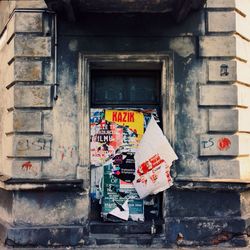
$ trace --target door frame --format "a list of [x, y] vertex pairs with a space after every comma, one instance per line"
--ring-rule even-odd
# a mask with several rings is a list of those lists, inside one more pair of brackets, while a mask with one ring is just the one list
[[[166, 52], [160, 53], [113, 53], [91, 54], [83, 52], [79, 54], [79, 66], [78, 70], [79, 74], [78, 79], [78, 114], [79, 136], [79, 163], [77, 171], [79, 173], [86, 173], [78, 178], [83, 179], [85, 188], [88, 188], [90, 184], [90, 120], [91, 82], [90, 73], [92, 69], [113, 70], [119, 69], [122, 70], [145, 70], [150, 69], [159, 70], [161, 74], [160, 88], [161, 92], [160, 100], [161, 106], [162, 128], [164, 133], [170, 142], [170, 143], [174, 148], [175, 136], [174, 123], [175, 105], [174, 82], [173, 55], [174, 54]], [[165, 203], [165, 194], [163, 197], [163, 208]], [[162, 209], [164, 219], [164, 209]]]

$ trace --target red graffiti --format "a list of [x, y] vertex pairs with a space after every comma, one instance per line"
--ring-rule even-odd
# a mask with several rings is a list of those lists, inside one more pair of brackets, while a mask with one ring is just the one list
[[22, 164], [22, 169], [25, 169], [27, 171], [31, 169], [32, 167], [32, 165], [30, 161], [26, 162]]
[[220, 138], [217, 145], [219, 150], [224, 151], [228, 150], [231, 146], [231, 142], [229, 138], [223, 137], [224, 138]]
[[61, 161], [63, 161], [65, 155], [64, 152], [62, 152], [61, 157]]

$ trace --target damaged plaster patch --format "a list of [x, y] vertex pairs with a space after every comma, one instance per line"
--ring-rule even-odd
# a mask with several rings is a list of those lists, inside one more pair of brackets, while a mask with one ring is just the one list
[[177, 37], [179, 38], [175, 38], [170, 41], [170, 48], [180, 56], [183, 57], [187, 57], [193, 54], [195, 54], [195, 45], [193, 43], [192, 39], [188, 37]]
[[74, 52], [75, 51], [79, 50], [78, 49], [78, 41], [75, 39], [74, 39], [70, 41], [68, 47], [69, 45], [69, 50]]

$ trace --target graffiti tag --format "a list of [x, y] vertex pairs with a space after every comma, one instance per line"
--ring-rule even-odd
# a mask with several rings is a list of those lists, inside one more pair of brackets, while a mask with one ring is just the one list
[[231, 142], [229, 138], [225, 137], [221, 138], [218, 140], [218, 141], [217, 145], [219, 150], [223, 151], [227, 151], [231, 146]]
[[48, 142], [46, 139], [42, 138], [36, 138], [31, 140], [29, 139], [20, 139], [17, 143], [16, 149], [19, 151], [27, 151], [31, 149], [35, 151], [42, 151], [48, 149], [50, 149], [50, 145], [48, 145], [49, 140]]
[[25, 162], [22, 164], [22, 169], [23, 169], [27, 171], [31, 169], [32, 167], [32, 163], [29, 161]]
[[205, 148], [209, 148], [213, 147], [215, 143], [214, 144], [214, 140], [213, 142], [214, 138], [209, 138], [208, 140], [204, 141], [201, 142], [204, 149]]

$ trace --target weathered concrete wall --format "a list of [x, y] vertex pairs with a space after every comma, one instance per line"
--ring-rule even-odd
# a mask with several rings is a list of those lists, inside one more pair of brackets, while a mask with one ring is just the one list
[[[4, 130], [8, 135], [3, 134], [3, 141], [9, 146], [4, 147], [1, 167], [5, 166], [4, 172], [17, 178], [24, 175], [15, 176], [11, 160], [5, 161], [6, 157], [22, 158], [15, 161], [22, 165], [34, 157], [38, 158], [34, 164], [39, 162], [41, 172], [36, 177], [76, 179], [76, 170], [79, 163], [79, 121], [77, 105], [78, 91], [77, 87], [78, 75], [78, 53], [83, 51], [87, 53], [120, 52], [156, 52], [166, 51], [173, 55], [175, 86], [175, 147], [179, 160], [174, 167], [179, 178], [222, 178], [222, 173], [218, 172], [223, 162], [228, 163], [228, 174], [223, 171], [226, 179], [232, 176], [232, 171], [235, 167], [234, 161], [238, 161], [239, 169], [235, 173], [234, 179], [246, 179], [250, 177], [243, 162], [247, 162], [248, 149], [242, 145], [249, 142], [247, 119], [249, 100], [249, 78], [246, 73], [248, 68], [249, 33], [246, 28], [249, 18], [249, 4], [237, 1], [215, 1], [209, 0], [206, 10], [191, 14], [186, 21], [178, 25], [167, 15], [144, 14], [138, 15], [104, 14], [88, 14], [73, 24], [59, 19], [59, 44], [58, 63], [59, 99], [54, 103], [51, 98], [51, 87], [53, 83], [53, 34], [52, 15], [38, 12], [17, 12], [11, 18], [1, 38], [1, 44], [4, 64], [1, 68], [4, 95], [6, 99], [4, 110], [9, 109], [8, 115], [4, 112], [8, 121]], [[23, 6], [19, 0], [16, 5], [4, 7], [8, 9]], [[242, 160], [229, 158], [228, 157], [246, 157]], [[41, 3], [37, 8], [43, 8], [45, 3]], [[27, 133], [33, 134], [27, 137]]]
[[[47, 125], [47, 116], [51, 115], [53, 103], [52, 96], [52, 86], [54, 82], [54, 55], [52, 44], [54, 40], [54, 33], [53, 14], [46, 11], [45, 1], [11, 1], [12, 5], [0, 1], [4, 9], [11, 14], [7, 15], [1, 22], [3, 31], [0, 40], [0, 92], [2, 100], [0, 104], [0, 115], [1, 119], [0, 126], [0, 154], [1, 158], [0, 167], [1, 173], [17, 179], [33, 179], [33, 181], [50, 177], [55, 179], [59, 176], [63, 179], [74, 178], [76, 173], [76, 167], [69, 164], [65, 164], [72, 169], [70, 177], [64, 173], [64, 165], [60, 174], [55, 174], [61, 165], [59, 158], [53, 159], [53, 162], [58, 162], [58, 166], [51, 175], [44, 174], [44, 163], [54, 157], [53, 144], [53, 122]], [[60, 188], [55, 189], [56, 183], [49, 184], [54, 187], [46, 191], [33, 190], [38, 186], [32, 183], [21, 186], [11, 185], [10, 191], [2, 182], [1, 196], [6, 198], [1, 204], [1, 220], [12, 224], [53, 226], [62, 224], [83, 225], [88, 217], [88, 196], [81, 188], [75, 189], [76, 185], [72, 185], [72, 191], [67, 190], [69, 183], [61, 184]], [[77, 149], [73, 148], [71, 154], [76, 154]], [[57, 121], [61, 121], [60, 115], [55, 117]], [[48, 185], [44, 184], [37, 185], [44, 188]], [[64, 124], [68, 124], [68, 120], [64, 120]], [[62, 136], [67, 144], [67, 138]], [[25, 191], [12, 191], [19, 190]]]
[[[241, 186], [234, 187], [228, 186], [216, 191], [216, 195], [207, 187], [201, 186], [193, 190], [188, 190], [197, 180], [229, 182], [234, 181], [241, 182], [250, 180], [249, 162], [250, 142], [248, 117], [250, 104], [249, 49], [250, 34], [247, 28], [250, 21], [250, 3], [246, 0], [208, 0], [206, 9], [192, 14], [181, 24], [176, 24], [168, 15], [158, 14], [87, 14], [73, 24], [64, 20], [58, 20], [58, 74], [59, 92], [57, 101], [52, 101], [52, 92], [54, 81], [54, 37], [53, 14], [41, 11], [46, 7], [43, 1], [13, 1], [6, 3], [0, 1], [7, 14], [1, 16], [0, 58], [0, 94], [1, 98], [0, 107], [0, 158], [0, 169], [2, 173], [21, 179], [34, 179], [38, 182], [45, 179], [62, 180], [76, 179], [79, 162], [79, 117], [78, 108], [79, 102], [78, 67], [79, 53], [127, 53], [166, 52], [172, 57], [174, 65], [174, 91], [175, 107], [174, 146], [179, 158], [174, 167], [176, 179], [191, 179], [195, 181], [180, 190], [170, 190], [170, 196], [166, 197], [165, 221], [171, 235], [165, 234], [174, 242], [179, 232], [183, 231], [187, 240], [195, 240], [198, 234], [201, 240], [203, 236], [210, 237], [214, 230], [219, 233], [223, 230], [238, 230], [234, 223], [240, 227], [239, 232], [243, 234], [248, 226], [241, 217], [249, 214], [248, 205], [249, 192], [240, 194]], [[8, 198], [8, 204], [1, 204], [2, 219], [10, 223], [24, 224], [28, 226], [70, 224], [86, 225], [89, 209], [89, 200], [86, 192], [73, 192], [69, 193], [50, 190], [35, 192], [34, 183], [26, 186], [27, 191], [22, 191], [22, 187], [13, 185], [14, 190], [1, 192], [1, 196]], [[203, 195], [211, 201], [204, 211], [203, 207]], [[29, 11], [21, 10], [10, 15], [15, 8], [38, 8]], [[233, 201], [220, 206], [221, 199]], [[186, 202], [187, 197], [196, 200], [193, 204]], [[228, 215], [233, 216], [224, 225], [224, 220]], [[210, 216], [216, 216], [216, 222], [211, 221]], [[207, 190], [201, 194], [200, 189]]]
[[[206, 83], [206, 65], [203, 60], [198, 58], [197, 51], [198, 46], [196, 36], [205, 34], [205, 17], [203, 11], [190, 16], [183, 25], [176, 25], [171, 18], [163, 15], [155, 15], [151, 16], [144, 15], [138, 16], [134, 15], [130, 16], [118, 15], [95, 15], [87, 14], [83, 20], [73, 26], [70, 24], [59, 20], [59, 77], [60, 91], [58, 101], [54, 104], [52, 112], [48, 119], [53, 119], [54, 128], [53, 135], [54, 157], [48, 162], [44, 168], [45, 174], [51, 175], [53, 173], [64, 175], [68, 174], [73, 174], [74, 168], [77, 162], [69, 161], [70, 151], [78, 141], [77, 122], [77, 93], [78, 65], [78, 53], [82, 51], [94, 53], [119, 52], [137, 52], [139, 53], [168, 51], [170, 55], [174, 54], [176, 105], [176, 146], [178, 155], [182, 158], [182, 163], [185, 174], [191, 172], [195, 175], [200, 176], [207, 176], [208, 172], [206, 164], [197, 159], [198, 151], [197, 136], [193, 133], [205, 133], [205, 128], [199, 122], [206, 119], [206, 114], [203, 110], [199, 111], [197, 104], [197, 83]], [[186, 150], [179, 141], [180, 137], [182, 142], [184, 137], [189, 146], [189, 150], [185, 153], [186, 157], [182, 156]], [[182, 128], [183, 123], [187, 124], [191, 128], [184, 132]], [[66, 139], [61, 137], [62, 128], [65, 133]], [[66, 161], [70, 167], [62, 169], [64, 165]], [[46, 125], [49, 129], [52, 123], [46, 121]], [[63, 149], [57, 157], [58, 147]], [[196, 124], [196, 132], [192, 129]], [[154, 22], [150, 21], [154, 18]]]

